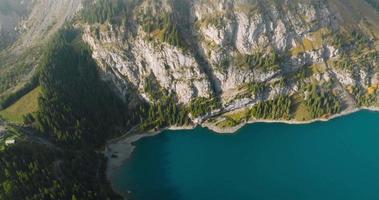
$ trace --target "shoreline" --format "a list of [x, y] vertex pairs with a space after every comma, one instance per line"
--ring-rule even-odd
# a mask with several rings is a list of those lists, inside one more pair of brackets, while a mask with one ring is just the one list
[[191, 130], [197, 126], [192, 126], [178, 127], [174, 126], [172, 127], [168, 127], [157, 130], [153, 130], [143, 133], [139, 133], [135, 131], [135, 128], [133, 128], [125, 134], [117, 138], [112, 139], [107, 142], [104, 149], [103, 153], [107, 160], [106, 172], [106, 176], [113, 190], [118, 194], [122, 196], [126, 199], [122, 192], [117, 190], [112, 181], [115, 172], [129, 159], [135, 148], [134, 143], [141, 139], [141, 138], [150, 137], [157, 135], [162, 132], [166, 130]]
[[144, 133], [139, 133], [134, 130], [136, 128], [133, 128], [125, 134], [120, 137], [109, 140], [106, 144], [103, 153], [107, 159], [106, 176], [110, 182], [111, 186], [114, 191], [122, 196], [126, 199], [122, 192], [118, 191], [114, 185], [112, 181], [115, 172], [129, 159], [133, 152], [136, 147], [135, 147], [134, 143], [143, 138], [155, 136], [167, 130], [190, 130], [195, 128], [199, 126], [206, 128], [218, 134], [233, 134], [246, 125], [257, 123], [277, 123], [297, 125], [308, 124], [319, 122], [326, 122], [334, 119], [352, 114], [363, 110], [379, 112], [379, 107], [362, 107], [360, 108], [349, 109], [337, 114], [331, 116], [327, 118], [318, 118], [310, 120], [305, 121], [287, 120], [251, 120], [240, 124], [234, 127], [222, 128], [214, 126], [210, 123], [206, 123], [189, 126], [178, 127], [176, 126], [164, 128], [158, 130], [154, 130], [148, 131]]
[[379, 112], [379, 108], [377, 107], [360, 107], [362, 108], [358, 108], [348, 109], [343, 111], [337, 114], [331, 115], [330, 117], [326, 118], [317, 118], [309, 120], [302, 121], [292, 120], [267, 120], [263, 119], [251, 120], [242, 123], [234, 127], [230, 127], [222, 128], [212, 125], [214, 124], [208, 123], [202, 124], [201, 127], [206, 128], [210, 130], [219, 134], [233, 134], [246, 125], [258, 123], [278, 123], [282, 124], [299, 125], [309, 124], [319, 122], [326, 122], [334, 119], [352, 114], [357, 112], [367, 110], [365, 111], [370, 111]]

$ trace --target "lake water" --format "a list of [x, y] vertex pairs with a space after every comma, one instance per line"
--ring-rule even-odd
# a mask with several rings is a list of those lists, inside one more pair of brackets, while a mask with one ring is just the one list
[[246, 126], [233, 135], [220, 135], [203, 128], [181, 131], [167, 131], [156, 136], [142, 139], [136, 143], [137, 148], [130, 158], [115, 174], [113, 181], [114, 186], [125, 195], [137, 200], [379, 200], [379, 113], [364, 111], [353, 114], [335, 119], [328, 122], [321, 122], [305, 125], [269, 124], [259, 123]]

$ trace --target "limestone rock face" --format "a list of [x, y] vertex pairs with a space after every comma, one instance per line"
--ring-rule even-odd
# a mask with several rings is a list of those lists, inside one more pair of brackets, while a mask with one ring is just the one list
[[[342, 90], [350, 86], [360, 86], [363, 90], [379, 82], [377, 70], [378, 62], [376, 58], [365, 67], [356, 66], [353, 70], [340, 69], [336, 63], [344, 57], [349, 47], [338, 44], [340, 37], [337, 33], [345, 34], [347, 30], [363, 30], [365, 25], [346, 26], [347, 19], [343, 17], [347, 12], [335, 9], [340, 1], [318, 1], [308, 0], [284, 1], [280, 3], [273, 1], [249, 1], [245, 0], [229, 1], [202, 0], [174, 1], [167, 0], [161, 1], [147, 0], [133, 6], [132, 13], [123, 23], [113, 24], [109, 22], [93, 24], [82, 24], [84, 30], [83, 38], [93, 50], [93, 56], [104, 71], [104, 78], [112, 81], [121, 95], [126, 98], [128, 93], [135, 92], [147, 101], [154, 102], [146, 88], [152, 80], [157, 87], [175, 95], [179, 103], [187, 105], [193, 100], [199, 97], [220, 99], [225, 110], [232, 110], [250, 106], [259, 101], [264, 101], [278, 97], [305, 93], [301, 88], [303, 84], [320, 83], [318, 84], [334, 83], [332, 90]], [[263, 83], [266, 89], [259, 94], [245, 95], [247, 85]], [[371, 45], [375, 46], [374, 34], [367, 31], [362, 31], [371, 41]], [[377, 49], [369, 48], [355, 53], [361, 55], [373, 51], [377, 53]], [[296, 74], [304, 71], [307, 75], [300, 80]], [[151, 26], [151, 16], [155, 16], [154, 22], [163, 25]]]
[[[210, 98], [212, 93], [211, 87], [208, 79], [193, 56], [175, 47], [165, 44], [156, 45], [145, 40], [143, 36], [135, 38], [131, 41], [124, 41], [123, 38], [110, 36], [106, 37], [94, 38], [88, 27], [83, 37], [92, 48], [94, 57], [105, 69], [113, 72], [118, 79], [126, 79], [128, 84], [126, 87], [131, 87], [136, 88], [141, 94], [145, 93], [144, 89], [147, 79], [152, 78], [158, 82], [160, 87], [172, 92], [176, 93], [178, 98], [181, 103], [189, 103], [190, 100], [196, 97], [205, 97]], [[112, 25], [108, 25], [110, 30], [117, 31], [110, 26]], [[114, 35], [122, 35], [122, 31]]]

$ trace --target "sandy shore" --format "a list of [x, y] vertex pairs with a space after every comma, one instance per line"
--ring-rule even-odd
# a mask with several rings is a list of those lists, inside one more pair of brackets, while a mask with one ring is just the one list
[[[104, 155], [108, 158], [107, 169], [106, 173], [109, 180], [111, 180], [115, 174], [114, 174], [131, 155], [135, 148], [134, 143], [142, 138], [154, 136], [166, 130], [186, 130], [195, 128], [197, 126], [189, 126], [185, 127], [171, 127], [162, 129], [155, 131], [151, 131], [144, 133], [138, 133], [133, 129], [124, 135], [118, 138], [113, 139], [107, 142], [104, 152]], [[200, 126], [207, 128], [217, 133], [225, 134], [229, 134], [234, 133], [244, 126], [248, 124], [259, 123], [274, 123], [297, 124], [306, 124], [323, 121], [323, 122], [331, 120], [336, 118], [354, 113], [362, 110], [379, 111], [379, 108], [373, 107], [361, 107], [363, 108], [350, 109], [329, 117], [330, 118], [320, 118], [306, 121], [286, 120], [254, 120], [243, 123], [235, 127], [221, 128], [209, 123], [205, 123]], [[118, 192], [113, 185], [112, 184], [113, 189]]]

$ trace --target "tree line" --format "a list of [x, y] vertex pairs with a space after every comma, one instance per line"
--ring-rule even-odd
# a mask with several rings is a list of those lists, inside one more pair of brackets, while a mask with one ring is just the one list
[[261, 101], [259, 102], [255, 105], [253, 107], [250, 111], [250, 116], [252, 116], [257, 119], [290, 119], [291, 115], [290, 114], [292, 102], [290, 97], [284, 96], [279, 96], [274, 99], [266, 101]]
[[52, 149], [42, 145], [29, 142], [22, 142], [15, 145], [11, 146], [0, 152], [0, 199], [46, 200], [57, 199], [64, 199], [71, 200], [84, 199], [88, 200], [95, 199], [120, 199], [122, 198], [114, 193], [107, 182], [105, 175], [105, 168], [106, 162], [103, 156], [93, 151], [83, 151], [77, 152], [65, 151], [64, 153], [56, 149]]
[[241, 68], [253, 70], [254, 69], [261, 69], [266, 72], [270, 71], [274, 71], [279, 69], [279, 64], [281, 60], [280, 56], [274, 51], [270, 51], [269, 53], [265, 54], [261, 52], [257, 52], [252, 54], [239, 54], [235, 57], [234, 61], [236, 65], [237, 66]]
[[[36, 127], [41, 133], [45, 133], [55, 142], [65, 145], [81, 145], [84, 143], [90, 145], [96, 145], [103, 144], [108, 137], [114, 126], [126, 126], [126, 107], [124, 102], [116, 95], [112, 91], [107, 84], [100, 80], [97, 66], [91, 56], [90, 50], [87, 47], [80, 39], [80, 33], [71, 28], [66, 30], [59, 32], [49, 45], [48, 49], [41, 65], [40, 84], [42, 88], [42, 92], [39, 102], [40, 109], [36, 116]], [[129, 118], [129, 122], [134, 121]]]
[[324, 116], [324, 115], [333, 114], [340, 112], [341, 108], [341, 104], [338, 98], [330, 92], [325, 92], [330, 90], [325, 90], [322, 88], [314, 84], [311, 84], [306, 87], [306, 91], [308, 92], [308, 97], [305, 101], [306, 106], [307, 106], [312, 118], [318, 118]]
[[142, 28], [145, 32], [149, 34], [149, 39], [155, 37], [161, 41], [180, 48], [183, 49], [188, 49], [188, 45], [182, 35], [181, 30], [178, 25], [174, 18], [175, 17], [173, 13], [165, 13], [157, 15], [153, 15], [151, 12], [141, 13], [139, 20], [140, 25], [141, 24]]
[[124, 0], [87, 0], [83, 2], [83, 8], [81, 18], [82, 16], [83, 20], [91, 24], [98, 23], [103, 23], [107, 22], [114, 23], [120, 23], [126, 17], [127, 9], [126, 3], [128, 3]]

